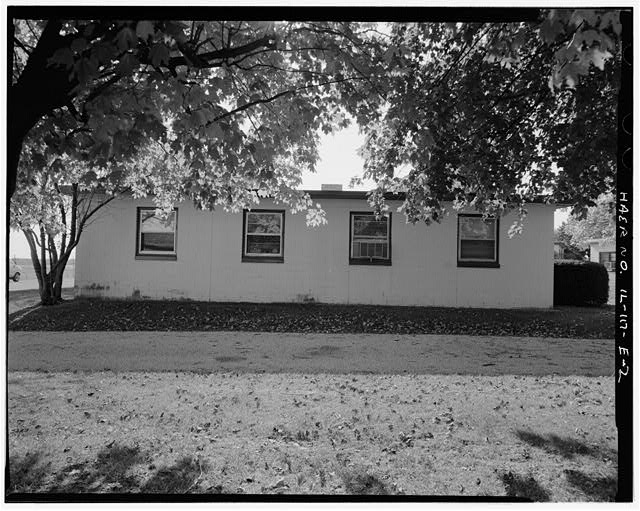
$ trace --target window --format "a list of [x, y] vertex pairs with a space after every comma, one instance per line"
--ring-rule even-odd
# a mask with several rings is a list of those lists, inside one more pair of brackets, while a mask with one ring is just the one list
[[177, 239], [176, 233], [177, 217], [177, 209], [174, 209], [166, 218], [156, 215], [155, 208], [137, 207], [137, 230], [136, 257], [145, 258], [165, 259], [176, 260], [176, 253]]
[[499, 267], [498, 256], [498, 234], [499, 220], [496, 218], [491, 218], [483, 219], [482, 215], [458, 215], [458, 266], [463, 267], [467, 266], [472, 267]]
[[351, 212], [350, 217], [350, 253], [349, 264], [391, 265], [391, 213], [387, 216], [382, 216], [377, 219], [373, 213], [361, 213]]
[[242, 261], [259, 262], [284, 262], [284, 210], [255, 210], [249, 211], [245, 210], [243, 218], [243, 236]]
[[616, 252], [599, 252], [599, 262], [604, 265], [609, 272], [615, 271], [616, 256]]

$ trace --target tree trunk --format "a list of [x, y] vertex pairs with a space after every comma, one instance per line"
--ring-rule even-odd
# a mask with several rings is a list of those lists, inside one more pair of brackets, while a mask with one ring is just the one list
[[23, 229], [23, 233], [28, 243], [30, 250], [30, 254], [33, 266], [38, 282], [39, 289], [43, 289], [42, 273], [35, 242], [35, 234], [30, 230]]
[[43, 284], [40, 288], [41, 305], [47, 306], [50, 305], [55, 305], [56, 301], [53, 293], [54, 291], [51, 273], [47, 273], [43, 280]]
[[[59, 261], [55, 269], [49, 268], [48, 273], [46, 270], [46, 250], [42, 249], [39, 258], [34, 232], [29, 230], [22, 230], [25, 236], [29, 245], [33, 267], [38, 280], [39, 292], [41, 299], [41, 304], [46, 306], [50, 305], [54, 305], [62, 301], [61, 295], [64, 271], [71, 251], [73, 247], [67, 249], [67, 251]], [[50, 243], [54, 242], [50, 237]]]
[[67, 260], [61, 260], [56, 270], [55, 275], [53, 281], [53, 296], [57, 303], [64, 301], [61, 296], [62, 289], [63, 285], [63, 278], [64, 272], [66, 265]]
[[[60, 20], [53, 19], [48, 21], [17, 82], [12, 84], [12, 60], [8, 72], [7, 133], [7, 188], [8, 200], [12, 197], [16, 184], [17, 172], [24, 140], [32, 127], [43, 117], [52, 113], [54, 109], [65, 106], [74, 94], [73, 90], [77, 83], [76, 78], [70, 79], [68, 70], [63, 66], [49, 64], [49, 59], [57, 49], [69, 46], [70, 40], [59, 34], [62, 24]], [[9, 20], [10, 30], [13, 31], [13, 20]], [[9, 43], [13, 52], [13, 37]], [[43, 93], [43, 84], [46, 84], [46, 93]]]

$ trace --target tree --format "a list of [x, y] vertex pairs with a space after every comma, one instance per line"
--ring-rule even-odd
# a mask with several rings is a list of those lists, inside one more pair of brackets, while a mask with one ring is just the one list
[[[284, 157], [302, 168], [315, 165], [318, 130], [329, 132], [346, 124], [345, 111], [367, 119], [372, 111], [366, 106], [376, 91], [352, 86], [357, 81], [367, 81], [383, 72], [380, 56], [380, 37], [370, 25], [343, 23], [274, 23], [237, 21], [185, 22], [166, 20], [16, 20], [11, 24], [13, 47], [13, 77], [9, 92], [8, 113], [9, 195], [13, 193], [20, 157], [34, 127], [48, 133], [47, 151], [72, 153], [80, 146], [96, 166], [129, 158], [147, 139], [169, 144], [169, 151], [184, 154], [189, 166], [188, 194], [198, 203], [209, 204], [216, 197], [234, 195], [248, 181], [274, 185], [273, 160]], [[227, 186], [215, 190], [209, 178], [223, 174], [228, 175]]]
[[68, 261], [79, 241], [83, 231], [97, 212], [108, 204], [120, 193], [128, 189], [126, 175], [121, 169], [108, 168], [100, 169], [64, 155], [42, 161], [43, 148], [33, 143], [22, 157], [22, 164], [34, 169], [34, 165], [40, 164], [28, 182], [25, 178], [27, 173], [20, 172], [21, 182], [10, 204], [10, 227], [22, 231], [28, 243], [32, 262], [38, 282], [41, 304], [52, 305], [61, 301], [63, 275]]
[[[384, 55], [391, 79], [382, 114], [366, 127], [368, 137], [363, 151], [366, 161], [365, 176], [378, 184], [371, 198], [376, 209], [385, 209], [385, 192], [406, 191], [406, 199], [401, 208], [410, 220], [438, 221], [444, 213], [443, 201], [452, 199], [455, 208], [474, 207], [486, 213], [500, 213], [510, 208], [518, 208], [521, 218], [526, 214], [525, 202], [544, 196], [546, 201], [570, 203], [577, 212], [593, 204], [598, 195], [615, 188], [617, 92], [619, 85], [620, 48], [617, 41], [621, 30], [618, 11], [551, 10], [546, 12], [537, 22], [518, 23], [414, 24], [393, 25], [392, 44]], [[405, 176], [397, 172], [408, 168]]]
[[613, 194], [603, 194], [596, 200], [596, 205], [587, 209], [586, 214], [582, 218], [577, 216], [571, 215], [560, 227], [566, 238], [573, 245], [583, 250], [589, 248], [589, 240], [598, 239], [606, 241], [614, 241], [616, 232], [615, 213], [615, 200]]
[[565, 259], [584, 259], [587, 251], [575, 244], [570, 234], [567, 230], [567, 223], [563, 222], [554, 232], [554, 243], [558, 243], [563, 250], [564, 254], [562, 258]]
[[[283, 154], [297, 165], [314, 167], [318, 129], [328, 132], [345, 125], [349, 113], [368, 134], [366, 174], [379, 183], [371, 201], [379, 207], [384, 191], [401, 188], [408, 192], [404, 210], [410, 219], [437, 220], [443, 198], [453, 198], [464, 204], [492, 209], [512, 202], [522, 208], [523, 200], [543, 191], [582, 208], [612, 186], [612, 149], [618, 76], [620, 23], [618, 11], [543, 9], [535, 22], [374, 24], [337, 22], [183, 22], [168, 20], [13, 20], [13, 80], [9, 92], [9, 190], [11, 194], [21, 151], [30, 130], [43, 123], [59, 150], [71, 151], [80, 143], [96, 164], [131, 156], [143, 140], [171, 141], [170, 151], [183, 153], [191, 169], [191, 197], [199, 204], [211, 203], [211, 197], [234, 193], [249, 177], [252, 182], [270, 179], [273, 160]], [[213, 189], [204, 181], [215, 172], [225, 172], [234, 179], [225, 190]], [[400, 180], [394, 173], [406, 163], [413, 171]], [[40, 94], [42, 84], [47, 83], [47, 94]]]
[[49, 172], [40, 172], [32, 186], [21, 186], [17, 191], [11, 203], [11, 226], [22, 231], [28, 243], [32, 262], [38, 282], [41, 304], [51, 305], [61, 301], [63, 274], [68, 261], [85, 227], [96, 212], [113, 199], [113, 197], [95, 199], [92, 193], [89, 197], [82, 197], [78, 183], [74, 183], [69, 190], [61, 190], [55, 183], [55, 163], [49, 166]]

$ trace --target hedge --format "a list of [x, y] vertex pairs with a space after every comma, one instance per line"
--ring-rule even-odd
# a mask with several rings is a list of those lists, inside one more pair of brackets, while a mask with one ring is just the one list
[[604, 265], [595, 262], [575, 260], [555, 260], [554, 265], [554, 305], [583, 305], [600, 306], [608, 302], [608, 274]]

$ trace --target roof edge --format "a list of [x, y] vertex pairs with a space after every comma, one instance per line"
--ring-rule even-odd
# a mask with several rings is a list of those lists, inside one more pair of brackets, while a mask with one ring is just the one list
[[[312, 199], [349, 199], [366, 200], [369, 192], [361, 190], [325, 190], [305, 189], [301, 192], [308, 193]], [[570, 207], [572, 204], [564, 203], [559, 203], [547, 202], [547, 197], [543, 196], [539, 196], [525, 203], [530, 204], [542, 204], [562, 208]], [[384, 194], [385, 200], [394, 201], [404, 201], [406, 197], [406, 193], [402, 192], [394, 193], [388, 192]], [[61, 187], [62, 192], [66, 194], [71, 194], [71, 187], [67, 185]], [[441, 202], [452, 202], [452, 199], [445, 199]], [[119, 194], [123, 196], [130, 195], [130, 192]], [[96, 193], [104, 193], [104, 190], [97, 190]]]

